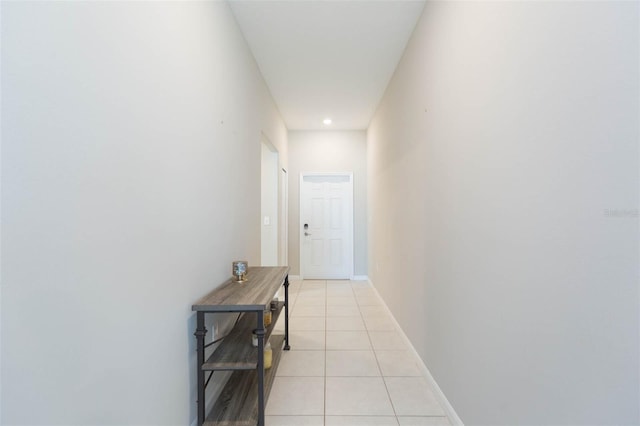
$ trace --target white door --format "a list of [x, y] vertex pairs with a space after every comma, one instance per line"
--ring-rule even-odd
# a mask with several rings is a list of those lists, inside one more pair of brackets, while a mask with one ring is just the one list
[[350, 279], [353, 271], [353, 185], [352, 174], [301, 174], [300, 193], [300, 203], [301, 275], [306, 279]]

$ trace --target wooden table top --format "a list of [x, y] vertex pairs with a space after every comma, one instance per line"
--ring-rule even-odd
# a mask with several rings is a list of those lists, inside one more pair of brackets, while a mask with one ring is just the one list
[[289, 272], [289, 267], [248, 267], [247, 281], [239, 283], [230, 278], [191, 306], [193, 311], [221, 312], [228, 312], [253, 311], [261, 309], [267, 309], [273, 297], [283, 283]]

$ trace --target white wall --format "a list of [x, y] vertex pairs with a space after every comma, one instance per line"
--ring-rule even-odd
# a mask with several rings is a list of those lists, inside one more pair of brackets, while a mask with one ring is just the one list
[[[638, 332], [639, 76], [638, 2], [429, 2], [368, 131], [370, 273], [374, 283], [465, 424], [639, 424]], [[412, 271], [406, 279], [398, 280], [398, 271]]]
[[195, 419], [195, 326], [190, 304], [230, 276], [231, 261], [241, 257], [256, 265], [260, 260], [260, 135], [263, 131], [275, 145], [286, 165], [286, 129], [229, 9], [224, 2], [2, 2], [2, 367], [2, 424], [111, 424], [186, 425]]
[[289, 263], [292, 275], [300, 274], [299, 249], [299, 242], [301, 226], [299, 222], [299, 186], [300, 172], [353, 172], [354, 186], [354, 271], [355, 275], [367, 275], [367, 238], [366, 211], [367, 207], [366, 136], [365, 131], [290, 131], [288, 136], [289, 146], [289, 239]]

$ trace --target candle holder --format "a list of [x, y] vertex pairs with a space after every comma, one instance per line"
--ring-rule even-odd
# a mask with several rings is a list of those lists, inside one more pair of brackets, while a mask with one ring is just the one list
[[239, 282], [243, 282], [247, 281], [248, 265], [248, 261], [234, 261], [232, 264], [232, 273], [234, 281]]

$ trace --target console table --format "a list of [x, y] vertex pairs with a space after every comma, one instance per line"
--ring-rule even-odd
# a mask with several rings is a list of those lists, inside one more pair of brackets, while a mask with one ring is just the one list
[[[278, 364], [282, 350], [289, 350], [288, 308], [288, 267], [249, 267], [247, 281], [239, 283], [230, 279], [212, 291], [192, 306], [192, 310], [197, 312], [197, 326], [195, 334], [197, 341], [197, 400], [198, 426], [207, 425], [223, 425], [264, 426], [265, 406]], [[213, 343], [205, 344], [207, 330], [205, 326], [205, 315], [210, 314], [239, 312], [238, 319], [230, 332], [221, 340], [219, 345], [207, 360], [205, 360], [205, 349]], [[205, 389], [215, 371], [234, 371], [210, 411], [205, 406]], [[285, 316], [285, 336], [272, 336], [272, 367], [265, 371], [264, 366], [264, 348], [283, 309]], [[268, 327], [264, 327], [264, 311], [270, 309], [270, 303], [281, 286], [284, 286], [285, 302], [279, 301], [276, 308], [272, 313], [272, 322]], [[251, 342], [252, 332], [257, 335], [258, 344], [255, 348]], [[209, 378], [204, 378], [209, 371]]]

